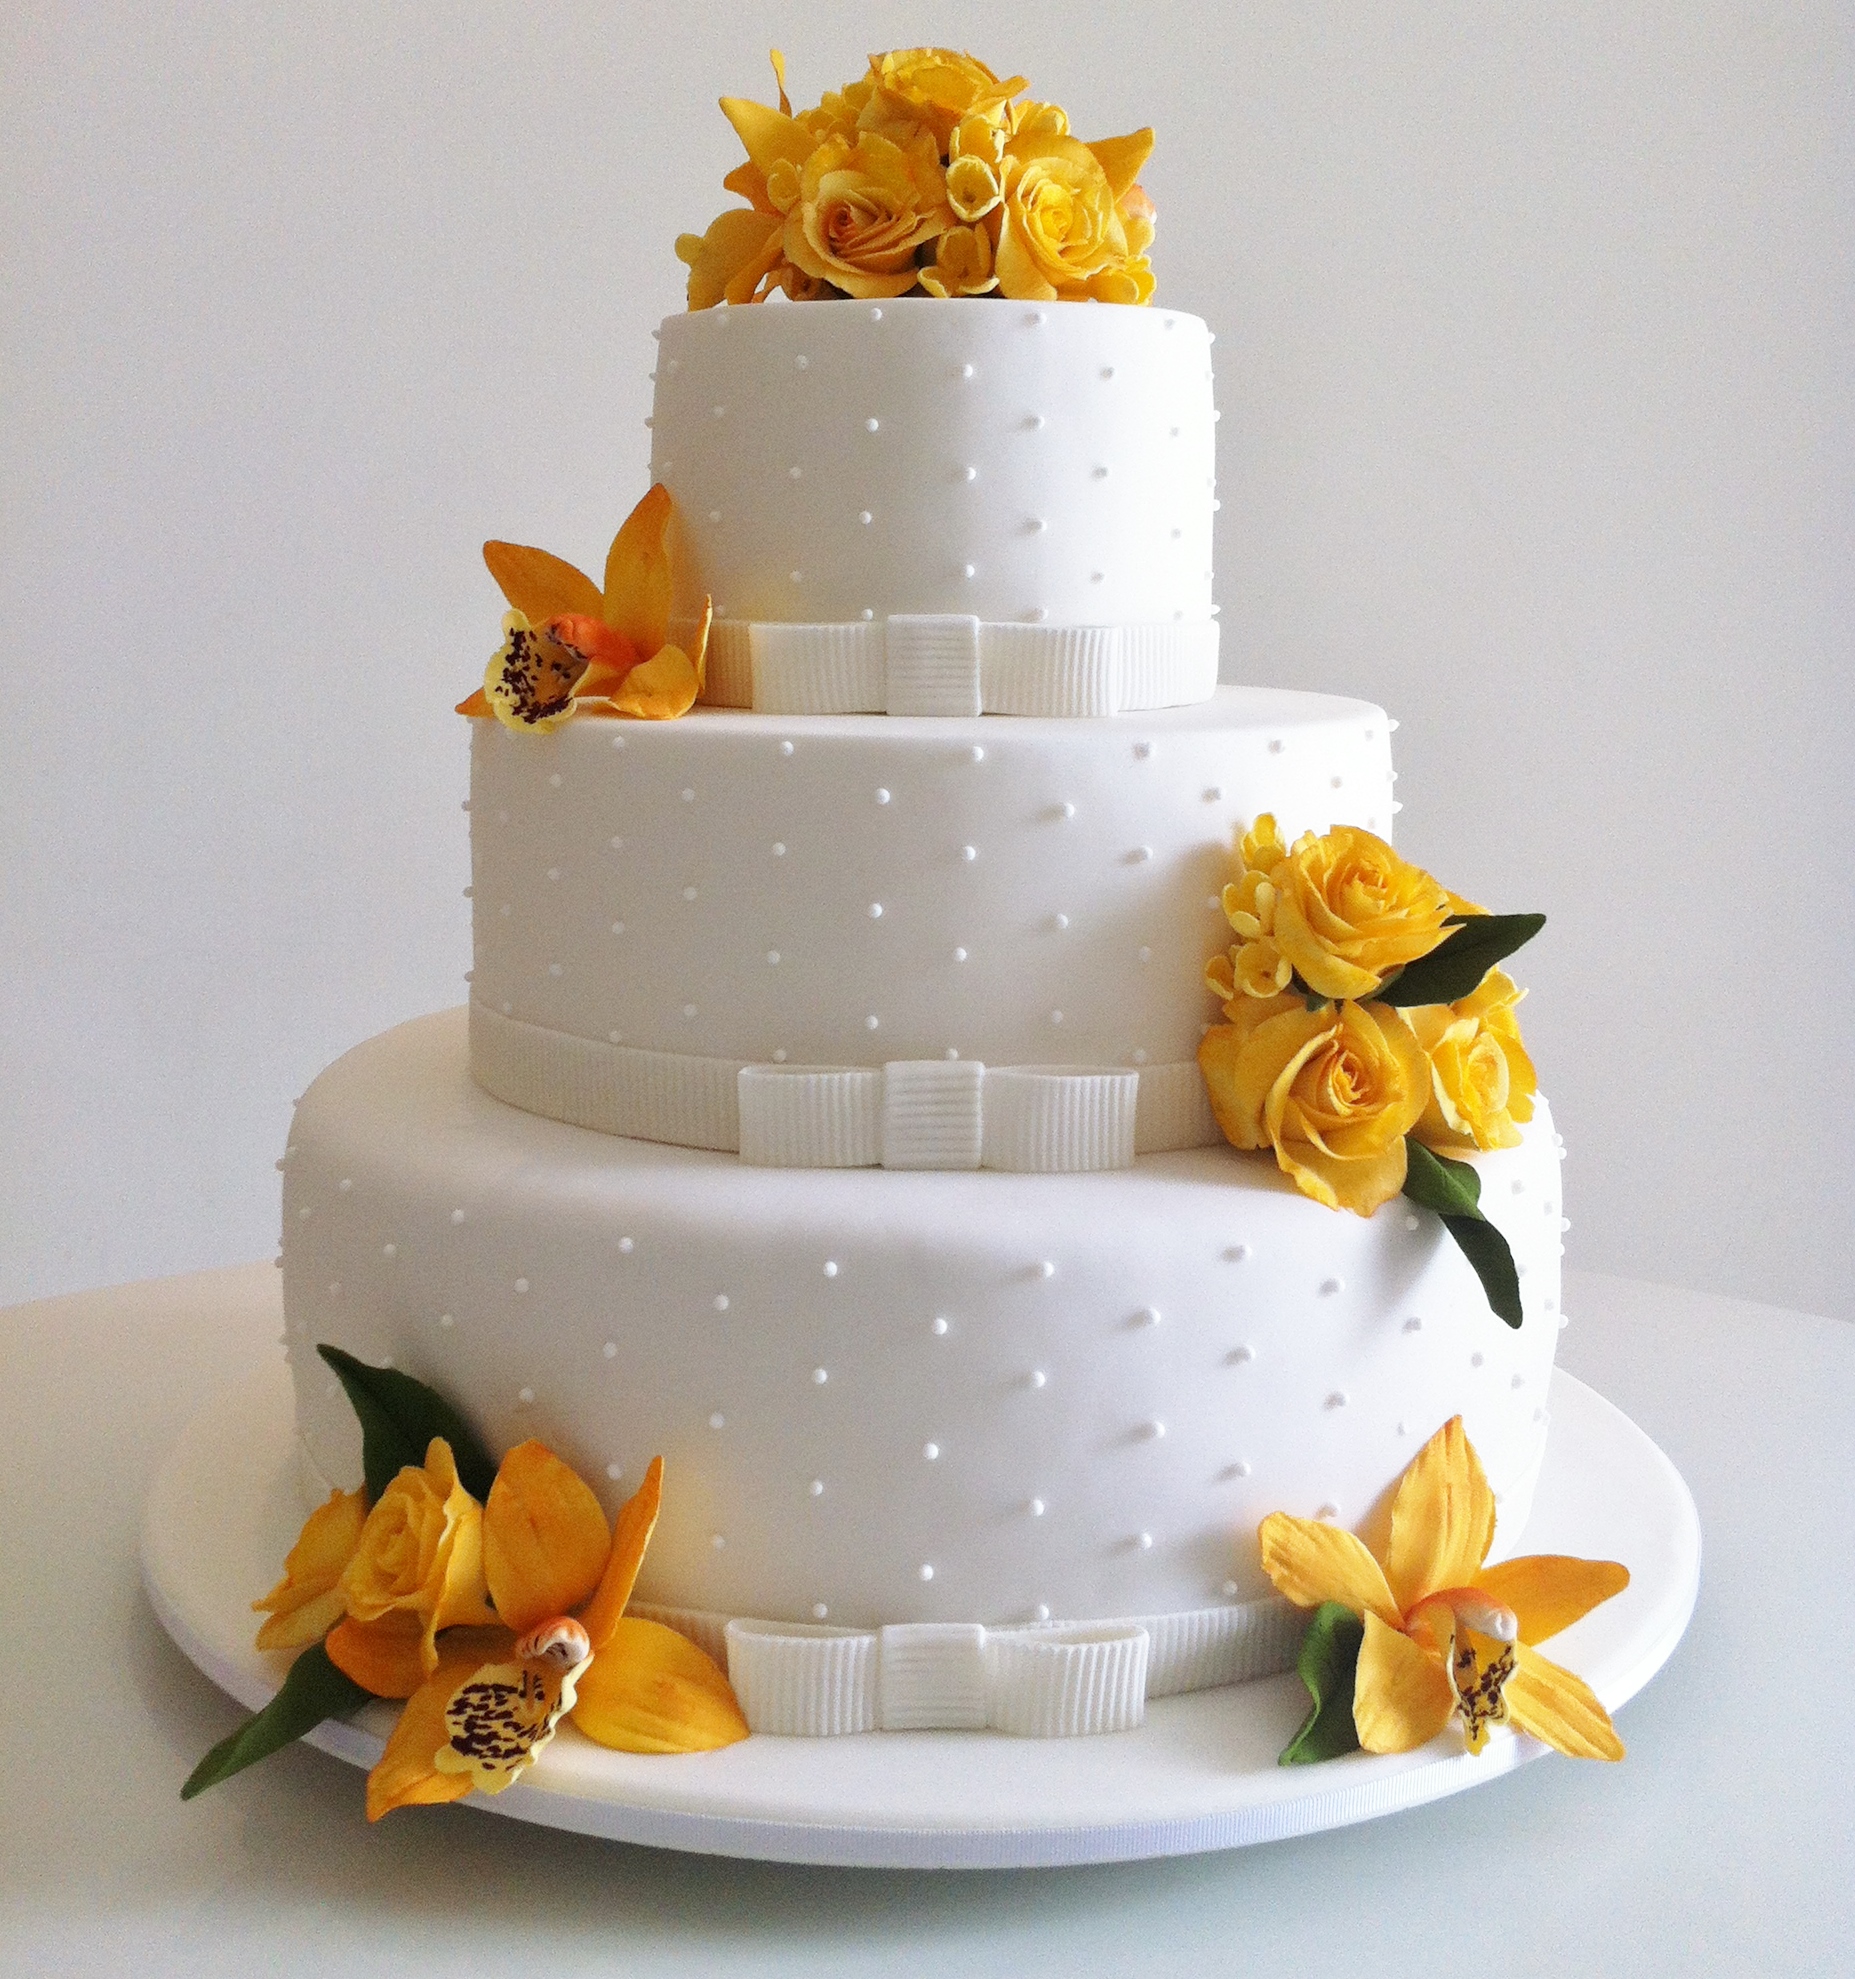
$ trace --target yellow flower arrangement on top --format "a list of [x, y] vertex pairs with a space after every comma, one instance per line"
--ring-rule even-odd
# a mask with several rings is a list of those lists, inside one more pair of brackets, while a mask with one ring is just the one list
[[499, 1793], [531, 1767], [566, 1716], [594, 1742], [633, 1753], [700, 1752], [745, 1739], [749, 1731], [724, 1673], [695, 1643], [661, 1624], [625, 1614], [662, 1499], [663, 1461], [658, 1457], [610, 1526], [593, 1490], [540, 1441], [524, 1441], [493, 1465], [464, 1421], [424, 1384], [325, 1346], [319, 1351], [343, 1383], [363, 1422], [365, 1490], [337, 1491], [308, 1517], [275, 1589], [252, 1606], [266, 1615], [256, 1647], [296, 1657], [273, 1701], [203, 1759], [182, 1791], [187, 1799], [301, 1736], [326, 1718], [347, 1716], [370, 1698], [404, 1700], [404, 1708], [367, 1785], [369, 1819], [401, 1806], [457, 1800], [473, 1789]]
[[1285, 845], [1272, 815], [1263, 814], [1239, 843], [1240, 875], [1223, 889], [1222, 906], [1237, 941], [1206, 965], [1205, 984], [1221, 1001], [1227, 1022], [1206, 1031], [1198, 1054], [1214, 1113], [1228, 1141], [1242, 1150], [1269, 1150], [1298, 1189], [1326, 1206], [1367, 1216], [1401, 1193], [1440, 1213], [1480, 1276], [1495, 1310], [1513, 1326], [1521, 1322], [1517, 1278], [1504, 1238], [1481, 1214], [1476, 1175], [1453, 1152], [1515, 1146], [1532, 1113], [1537, 1081], [1513, 1012], [1522, 992], [1496, 964], [1544, 925], [1540, 915], [1492, 915], [1456, 895], [1368, 830], [1344, 826]]
[[720, 104], [748, 154], [723, 184], [750, 204], [721, 213], [702, 235], [679, 236], [676, 253], [689, 266], [689, 309], [757, 302], [778, 291], [793, 299], [998, 296], [1021, 301], [1086, 300], [1144, 305], [1155, 289], [1148, 257], [1156, 211], [1137, 180], [1154, 142], [1151, 129], [1088, 144], [1076, 139], [1060, 106], [1021, 99], [1025, 78], [1001, 79], [971, 55], [932, 47], [872, 55], [867, 73], [807, 111], [793, 112], [781, 54], [773, 52], [779, 108], [727, 97]]

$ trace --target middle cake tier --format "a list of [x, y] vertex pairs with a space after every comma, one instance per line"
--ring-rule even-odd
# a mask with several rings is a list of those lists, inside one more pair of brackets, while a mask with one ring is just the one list
[[1137, 1076], [1140, 1152], [1203, 1144], [1215, 1138], [1194, 1057], [1212, 1006], [1203, 985], [1204, 962], [1230, 939], [1219, 901], [1235, 835], [1268, 811], [1288, 836], [1350, 823], [1391, 836], [1389, 721], [1371, 703], [1310, 694], [1227, 687], [1201, 705], [1106, 721], [769, 716], [706, 709], [662, 725], [581, 720], [539, 737], [473, 723], [473, 1071], [489, 1091], [528, 1110], [635, 1136], [731, 1150], [741, 1147], [735, 1085], [742, 1066], [867, 1068], [940, 1061], [1008, 1068], [1112, 1069]]

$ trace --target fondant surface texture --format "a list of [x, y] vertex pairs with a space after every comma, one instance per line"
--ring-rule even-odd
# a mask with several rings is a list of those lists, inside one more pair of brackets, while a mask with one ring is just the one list
[[438, 1385], [498, 1449], [540, 1436], [618, 1503], [662, 1452], [668, 1487], [639, 1598], [714, 1614], [866, 1628], [905, 1622], [1005, 1623], [1164, 1615], [1264, 1596], [1255, 1528], [1275, 1508], [1370, 1529], [1395, 1478], [1438, 1424], [1460, 1411], [1502, 1503], [1500, 1546], [1514, 1544], [1547, 1436], [1545, 1401], [1559, 1325], [1559, 1154], [1544, 1106], [1519, 1149], [1477, 1157], [1484, 1206], [1513, 1244], [1527, 1316], [1517, 1332], [1495, 1320], [1470, 1269], [1436, 1218], [1398, 1199], [1367, 1221], [1299, 1197], [1265, 1156], [1213, 1149], [1143, 1158], [1121, 1173], [1053, 1176], [782, 1170], [565, 1127], [497, 1103], [469, 1077], [463, 1011], [415, 1021], [356, 1048], [318, 1078], [299, 1106], [285, 1163], [284, 1297], [300, 1429], [315, 1472], [347, 1485], [360, 1475], [354, 1416], [313, 1350], [325, 1340]]
[[[1390, 836], [1393, 802], [1387, 717], [1370, 703], [1308, 694], [1225, 687], [1205, 704], [1105, 722], [995, 718], [777, 717], [706, 709], [666, 724], [577, 721], [547, 736], [515, 735], [490, 722], [472, 723], [473, 973], [479, 1074], [498, 1096], [559, 1118], [701, 1146], [739, 1146], [729, 1109], [740, 1065], [880, 1066], [898, 1061], [975, 1060], [989, 1067], [1066, 1065], [1141, 1071], [1142, 1149], [1204, 1144], [1214, 1137], [1194, 1059], [1204, 1024], [1215, 1015], [1202, 967], [1230, 938], [1219, 902], [1236, 835], [1267, 810], [1290, 836], [1347, 822]], [[714, 1104], [681, 1124], [675, 1111], [609, 1115], [574, 1100], [602, 1075], [699, 1079], [703, 1066], [662, 1066], [662, 1055], [706, 1063]], [[609, 1057], [576, 1083], [547, 1077], [552, 1062]]]
[[675, 498], [680, 531], [679, 609], [687, 615], [707, 592], [721, 621], [849, 622], [896, 613], [966, 613], [997, 623], [1099, 624], [1186, 623], [1211, 619], [1214, 418], [1209, 333], [1199, 319], [1170, 310], [991, 303], [961, 307], [917, 299], [716, 309], [667, 317], [658, 333], [651, 472]]

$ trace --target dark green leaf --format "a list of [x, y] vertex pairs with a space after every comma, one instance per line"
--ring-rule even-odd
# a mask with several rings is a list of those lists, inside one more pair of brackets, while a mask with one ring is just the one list
[[1511, 1328], [1519, 1329], [1523, 1316], [1517, 1273], [1509, 1244], [1498, 1228], [1483, 1218], [1448, 1215], [1441, 1219], [1479, 1277], [1493, 1312]]
[[402, 1468], [423, 1466], [430, 1439], [441, 1436], [450, 1444], [464, 1488], [480, 1501], [486, 1501], [497, 1467], [465, 1420], [429, 1387], [396, 1369], [371, 1367], [338, 1348], [322, 1343], [317, 1351], [341, 1381], [362, 1425], [364, 1478], [370, 1503], [376, 1503]]
[[349, 1716], [369, 1699], [370, 1693], [334, 1666], [321, 1643], [303, 1651], [292, 1664], [281, 1688], [265, 1707], [205, 1755], [182, 1786], [181, 1797], [186, 1801], [300, 1738], [328, 1718]]
[[1544, 914], [1527, 914], [1466, 916], [1453, 923], [1453, 932], [1439, 947], [1405, 967], [1400, 974], [1377, 992], [1373, 1000], [1399, 1006], [1452, 1003], [1475, 992], [1488, 971], [1531, 939], [1546, 925]]
[[1305, 1633], [1296, 1666], [1313, 1702], [1308, 1715], [1278, 1760], [1279, 1765], [1315, 1763], [1359, 1749], [1353, 1711], [1356, 1666], [1364, 1634], [1362, 1619], [1339, 1602], [1326, 1602], [1316, 1610]]
[[1413, 1201], [1442, 1215], [1479, 1216], [1480, 1177], [1473, 1165], [1437, 1155], [1414, 1138], [1406, 1138], [1407, 1173], [1403, 1194]]
[[1437, 1213], [1475, 1271], [1494, 1313], [1513, 1329], [1521, 1326], [1523, 1317], [1516, 1269], [1508, 1242], [1498, 1228], [1484, 1218], [1479, 1207], [1480, 1179], [1472, 1165], [1435, 1154], [1413, 1138], [1406, 1138], [1407, 1174], [1403, 1195]]

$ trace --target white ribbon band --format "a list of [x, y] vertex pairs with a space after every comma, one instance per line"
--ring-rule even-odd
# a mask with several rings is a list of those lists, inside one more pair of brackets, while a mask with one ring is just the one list
[[991, 1728], [1023, 1737], [1085, 1736], [1132, 1728], [1143, 1721], [1146, 1699], [1244, 1681], [1292, 1666], [1306, 1617], [1282, 1600], [1267, 1598], [1247, 1604], [1120, 1620], [989, 1629], [979, 1624], [907, 1624], [862, 1631], [740, 1618], [634, 1604], [631, 1612], [675, 1628], [724, 1663], [747, 1722], [755, 1733], [816, 1737], [882, 1730]]
[[1128, 1167], [1137, 1155], [1217, 1144], [1220, 1137], [1196, 1063], [1133, 1068], [987, 1067], [974, 1061], [896, 1061], [876, 1068], [786, 1067], [613, 1045], [527, 1023], [473, 1002], [470, 1011], [471, 1070], [478, 1084], [497, 1098], [535, 1114], [621, 1136], [736, 1153], [752, 1165], [809, 1168], [986, 1169], [1040, 1173], [1075, 1173]]
[[985, 714], [1090, 718], [1207, 701], [1216, 688], [1219, 634], [1216, 621], [1113, 625], [994, 624], [961, 614], [897, 614], [881, 620], [810, 624], [718, 620], [711, 628], [703, 701], [712, 705], [791, 715], [872, 713], [957, 717]]

